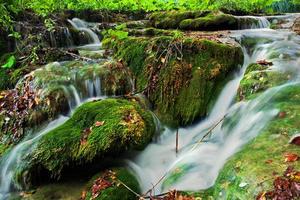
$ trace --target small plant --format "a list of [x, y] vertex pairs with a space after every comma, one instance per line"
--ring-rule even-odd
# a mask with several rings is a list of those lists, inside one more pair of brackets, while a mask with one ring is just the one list
[[0, 67], [6, 69], [10, 69], [15, 66], [16, 62], [16, 59], [14, 55], [10, 56], [7, 60], [7, 62], [3, 65]]
[[52, 31], [55, 29], [55, 21], [49, 18], [48, 18], [44, 20], [45, 28], [46, 26], [47, 30], [51, 32]]

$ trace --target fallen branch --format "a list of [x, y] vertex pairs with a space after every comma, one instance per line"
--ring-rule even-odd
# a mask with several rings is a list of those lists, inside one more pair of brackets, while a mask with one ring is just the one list
[[210, 135], [211, 135], [212, 131], [226, 118], [227, 114], [225, 114], [213, 127], [212, 126], [210, 130], [209, 128], [209, 131], [198, 141], [197, 142], [192, 149], [193, 150], [201, 143], [205, 140], [204, 139]]
[[93, 61], [93, 59], [78, 55], [77, 54], [66, 51], [60, 50], [61, 52], [71, 56], [76, 59], [88, 61]]

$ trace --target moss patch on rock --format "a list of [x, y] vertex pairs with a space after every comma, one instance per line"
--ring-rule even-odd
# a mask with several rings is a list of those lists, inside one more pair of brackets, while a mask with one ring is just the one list
[[241, 100], [247, 99], [251, 99], [255, 97], [267, 89], [275, 86], [284, 83], [290, 79], [291, 79], [291, 75], [289, 73], [285, 73], [268, 69], [268, 67], [267, 66], [263, 66], [259, 64], [251, 64], [247, 69], [245, 75], [240, 84], [239, 90], [239, 94], [238, 99]]
[[[88, 200], [94, 197], [93, 199], [98, 200], [130, 200], [137, 199], [138, 197], [126, 188], [121, 182], [123, 183], [134, 191], [135, 192], [139, 194], [140, 190], [138, 182], [134, 176], [127, 170], [123, 168], [117, 168], [112, 170], [103, 173], [99, 175], [95, 175], [91, 180], [87, 187], [88, 191], [84, 194], [86, 194], [84, 200]], [[108, 186], [98, 190], [97, 191], [97, 186], [103, 186], [104, 184], [105, 182]]]
[[168, 29], [194, 30], [205, 31], [228, 30], [236, 30], [245, 27], [250, 27], [254, 24], [258, 24], [258, 20], [253, 18], [249, 18], [245, 17], [241, 18], [228, 14], [225, 14], [221, 12], [199, 11], [168, 11], [164, 12], [157, 12], [150, 15], [149, 19], [153, 26], [157, 28]]
[[116, 57], [124, 62], [132, 71], [135, 78], [137, 91], [144, 92], [149, 99], [153, 104], [156, 112], [163, 121], [171, 125], [183, 124], [184, 125], [192, 123], [196, 119], [206, 115], [209, 103], [215, 94], [214, 91], [218, 84], [227, 76], [229, 72], [237, 68], [243, 61], [243, 55], [241, 50], [238, 46], [219, 43], [208, 40], [189, 37], [162, 36], [153, 38], [141, 37], [131, 37], [111, 43], [116, 52]]
[[[155, 131], [155, 127], [152, 115], [139, 106], [138, 103], [122, 99], [107, 99], [103, 100], [85, 103], [76, 110], [71, 118], [67, 122], [51, 131], [42, 137], [37, 144], [36, 148], [29, 154], [24, 162], [25, 168], [31, 172], [38, 173], [37, 169], [45, 169], [55, 176], [59, 176], [62, 169], [69, 166], [86, 164], [100, 158], [110, 156], [118, 155], [129, 149], [142, 149], [151, 139]], [[21, 169], [20, 175], [23, 176], [24, 169]]]

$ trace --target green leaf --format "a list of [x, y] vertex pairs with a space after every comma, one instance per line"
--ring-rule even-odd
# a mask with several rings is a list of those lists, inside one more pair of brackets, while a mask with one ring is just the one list
[[11, 68], [16, 64], [16, 60], [15, 55], [14, 57], [13, 55], [9, 57], [6, 63], [7, 64], [2, 65], [1, 68], [10, 69]]

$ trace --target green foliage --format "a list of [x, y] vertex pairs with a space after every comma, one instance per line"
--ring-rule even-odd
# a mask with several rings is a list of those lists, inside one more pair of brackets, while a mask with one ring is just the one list
[[8, 69], [9, 69], [15, 66], [16, 62], [16, 59], [14, 55], [13, 55], [11, 56], [10, 56], [5, 64], [1, 66], [1, 68]]

